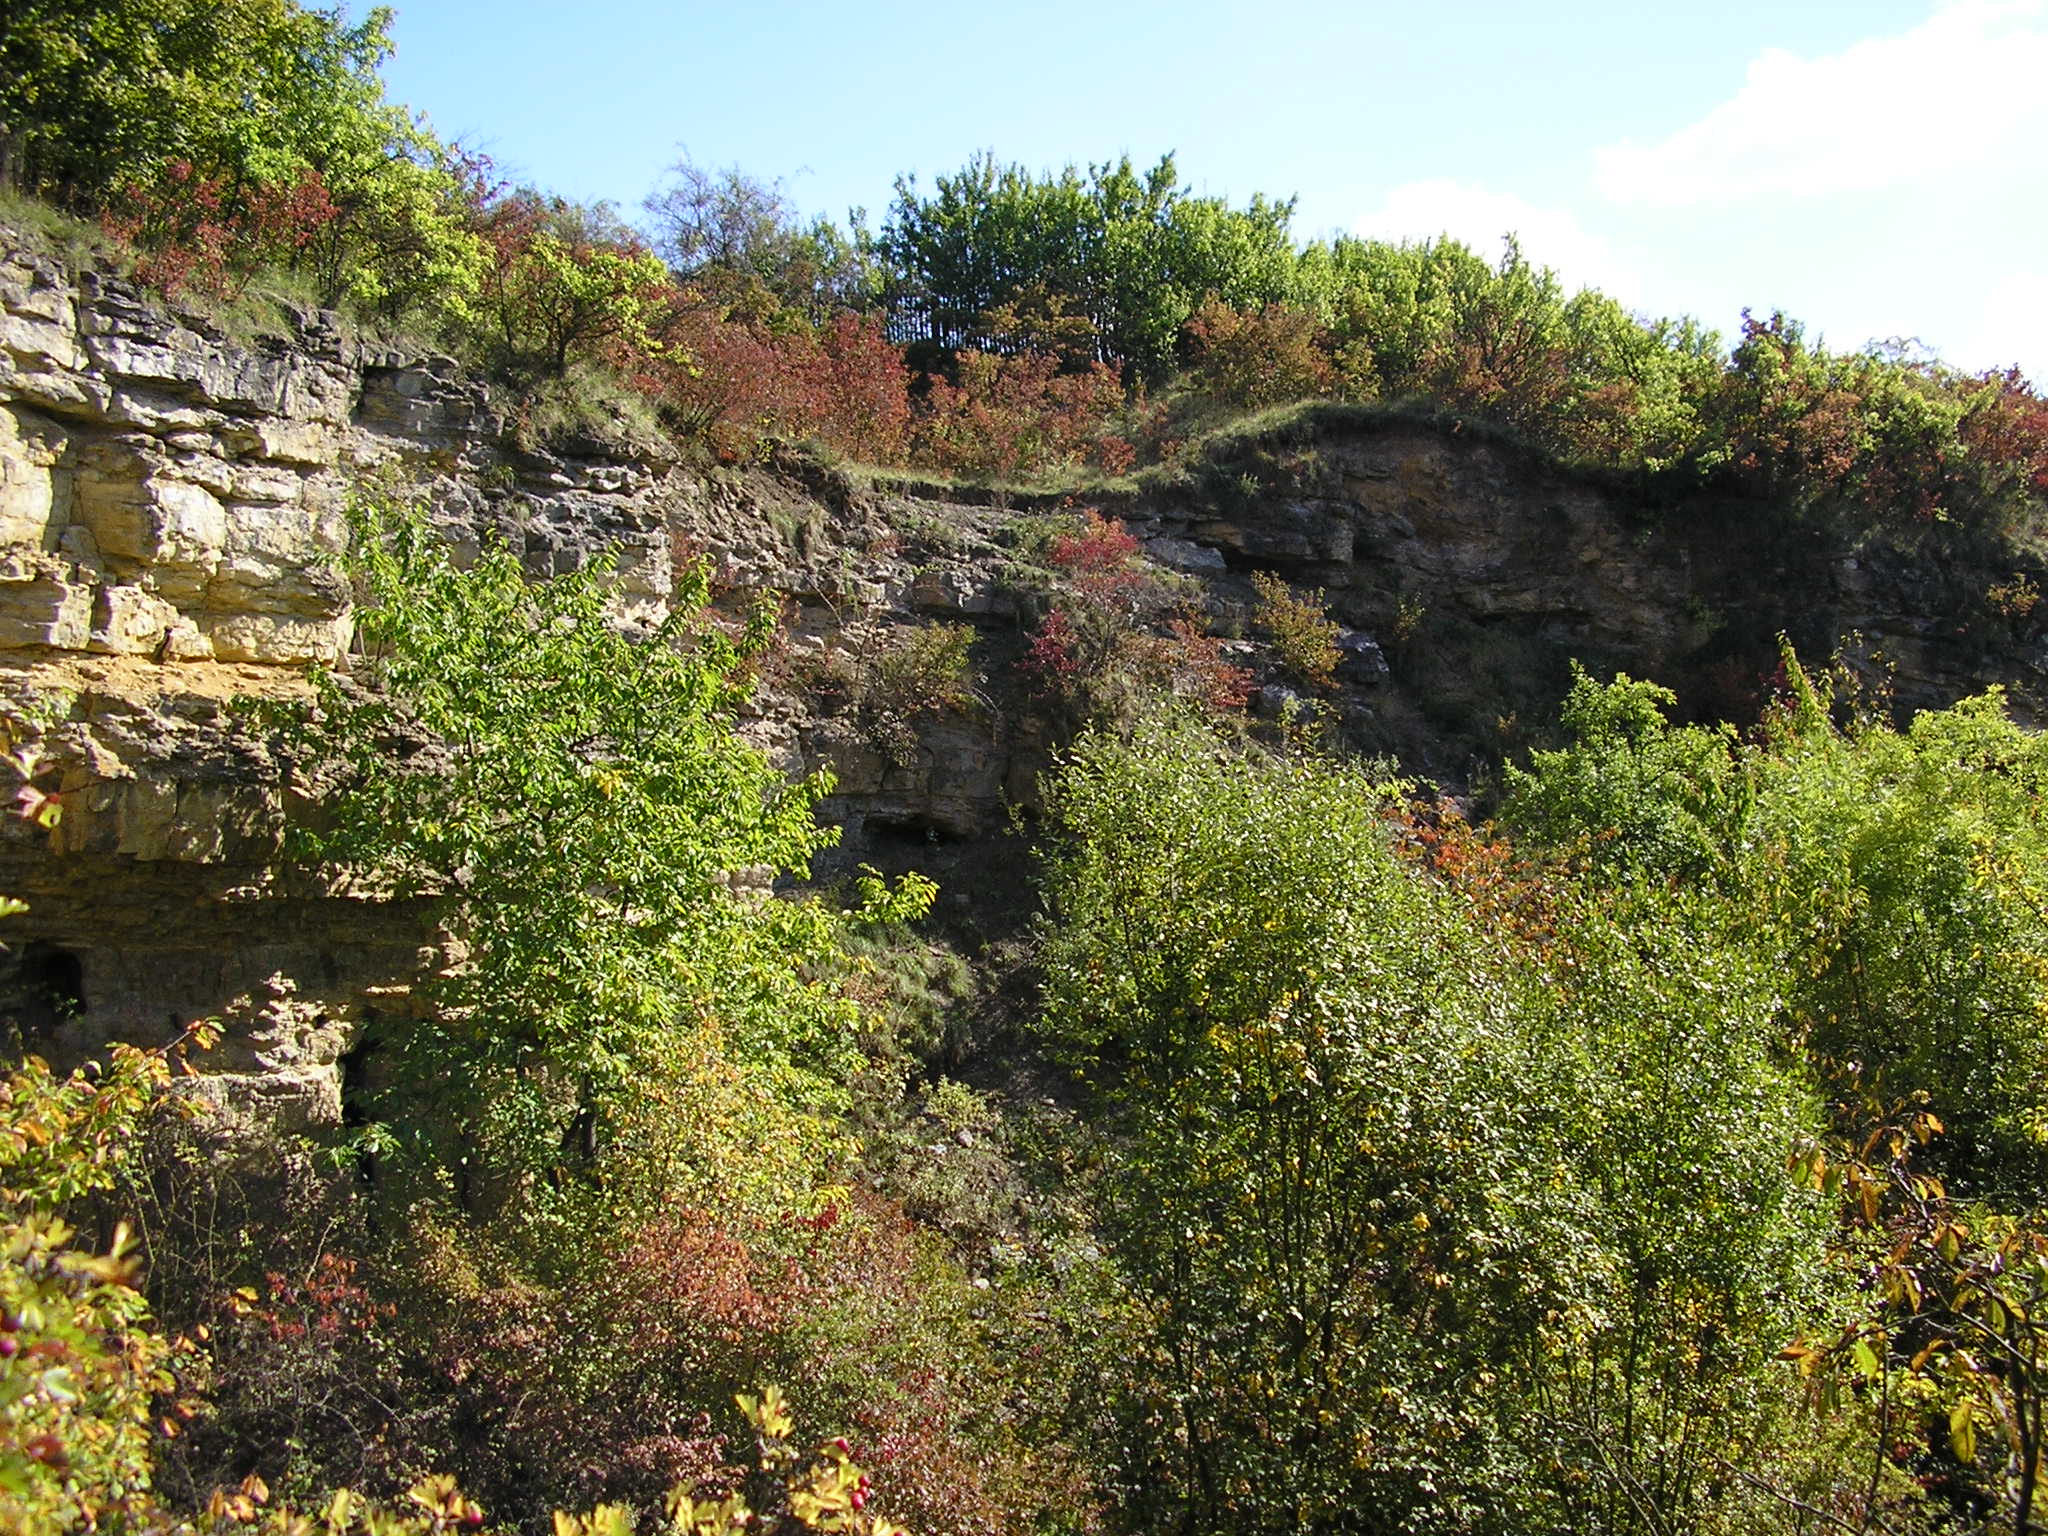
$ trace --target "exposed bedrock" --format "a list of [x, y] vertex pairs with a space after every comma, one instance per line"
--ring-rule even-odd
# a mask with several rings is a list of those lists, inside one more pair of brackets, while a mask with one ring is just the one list
[[[334, 1120], [354, 1030], [369, 1009], [406, 1007], [407, 983], [434, 955], [420, 915], [277, 866], [283, 792], [264, 742], [233, 701], [301, 691], [308, 663], [347, 666], [351, 594], [335, 567], [350, 488], [369, 475], [419, 488], [458, 546], [502, 536], [540, 577], [613, 553], [622, 622], [651, 620], [667, 610], [679, 561], [709, 560], [722, 602], [778, 593], [788, 628], [745, 731], [793, 772], [830, 765], [839, 781], [824, 810], [845, 832], [824, 873], [860, 861], [934, 868], [954, 885], [951, 915], [973, 925], [973, 902], [1021, 905], [1027, 870], [1008, 838], [1012, 806], [1029, 806], [1052, 746], [1014, 666], [1044, 598], [1019, 565], [1020, 529], [1059, 507], [853, 481], [793, 457], [739, 469], [694, 469], [655, 447], [589, 442], [543, 452], [521, 448], [502, 403], [454, 363], [365, 341], [318, 311], [292, 316], [287, 335], [244, 340], [101, 273], [75, 274], [0, 227], [0, 687], [54, 713], [47, 750], [65, 814], [53, 833], [10, 820], [0, 832], [0, 888], [32, 903], [9, 927], [0, 1005], [29, 1046], [69, 1060], [113, 1037], [149, 1041], [208, 1014], [230, 1023], [210, 1094], [239, 1114], [296, 1124]], [[1674, 683], [1689, 707], [1711, 713], [1771, 665], [1777, 631], [1820, 655], [1853, 630], [1894, 668], [1903, 704], [1938, 704], [1997, 679], [2031, 712], [2045, 678], [2039, 633], [2024, 619], [1987, 627], [1979, 601], [1990, 573], [1790, 530], [1759, 540], [1754, 507], [1655, 508], [1473, 435], [1397, 421], [1254, 450], [1190, 481], [1104, 502], [1215, 615], [1242, 611], [1260, 569], [1324, 591], [1345, 632], [1337, 700], [1352, 745], [1398, 756], [1410, 771], [1460, 783], [1553, 711], [1572, 658]], [[814, 682], [908, 624], [972, 625], [980, 701], [882, 744]], [[1278, 713], [1288, 689], [1262, 648], [1240, 641], [1233, 658], [1260, 671], [1259, 708]]]

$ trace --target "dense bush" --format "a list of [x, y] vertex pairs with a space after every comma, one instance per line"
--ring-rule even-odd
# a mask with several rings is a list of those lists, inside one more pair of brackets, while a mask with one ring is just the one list
[[1015, 475], [1094, 460], [1114, 463], [1120, 456], [1108, 424], [1124, 399], [1117, 371], [1098, 362], [1079, 372], [1060, 372], [1053, 357], [1029, 352], [1006, 356], [971, 349], [958, 355], [955, 383], [941, 377], [928, 378], [915, 425], [916, 457], [938, 468], [984, 475]]
[[1797, 1415], [1771, 1357], [1821, 1296], [1827, 1277], [1820, 1207], [1784, 1171], [1813, 1122], [1797, 1069], [1776, 1050], [1767, 978], [1676, 897], [1643, 912], [1561, 888], [1559, 921], [1543, 941], [1499, 946], [1459, 887], [1420, 876], [1394, 857], [1382, 818], [1386, 793], [1350, 771], [1306, 761], [1234, 761], [1206, 734], [1181, 728], [1084, 740], [1054, 789], [1046, 1022], [1116, 1120], [1125, 1151], [1108, 1175], [1108, 1232], [1151, 1323], [1128, 1380], [1117, 1478], [1132, 1523], [1215, 1530], [1749, 1529], [1762, 1501], [1731, 1485], [1702, 1438], [1799, 1459]]
[[321, 299], [395, 316], [417, 306], [461, 319], [478, 284], [482, 251], [467, 224], [472, 200], [466, 167], [404, 108], [385, 101], [377, 68], [390, 51], [391, 11], [374, 8], [357, 24], [282, 0], [238, 0], [196, 6], [183, 0], [127, 0], [110, 6], [36, 0], [0, 33], [0, 177], [85, 212], [105, 212], [110, 230], [138, 245], [144, 277], [169, 289], [188, 283], [217, 288], [269, 263], [305, 274]]
[[1052, 580], [1048, 608], [1031, 637], [1022, 664], [1040, 693], [1058, 706], [1068, 723], [1134, 717], [1152, 699], [1182, 699], [1214, 714], [1241, 709], [1249, 694], [1250, 674], [1224, 660], [1220, 642], [1208, 632], [1204, 617], [1176, 591], [1165, 573], [1139, 558], [1139, 542], [1118, 522], [1085, 508], [1073, 530], [1054, 534], [1045, 553]]
[[1254, 312], [1236, 312], [1211, 296], [1192, 314], [1187, 327], [1191, 353], [1189, 377], [1194, 389], [1237, 408], [1253, 410], [1328, 394], [1340, 374], [1321, 338], [1321, 327], [1312, 313], [1286, 305], [1272, 304]]
[[484, 212], [482, 226], [490, 258], [482, 285], [481, 305], [504, 366], [558, 376], [566, 371], [573, 356], [590, 354], [611, 343], [644, 353], [657, 347], [649, 331], [649, 314], [666, 279], [661, 265], [605, 205], [586, 207], [526, 189], [495, 200]]
[[1128, 159], [1041, 177], [983, 154], [954, 175], [937, 177], [930, 197], [920, 196], [913, 179], [901, 179], [879, 243], [892, 269], [890, 300], [895, 334], [951, 350], [989, 350], [1002, 336], [987, 318], [1036, 287], [1092, 326], [1099, 361], [1128, 367], [1139, 378], [1158, 380], [1179, 360], [1183, 327], [1204, 295], [1215, 292], [1226, 305], [1255, 306], [1286, 297], [1295, 260], [1289, 230], [1293, 204], [1256, 197], [1240, 210], [1220, 199], [1192, 196], [1169, 154], [1140, 177]]
[[1943, 1153], [1959, 1176], [2020, 1192], [2032, 1187], [2041, 1169], [2041, 1096], [2048, 1069], [2039, 1022], [2048, 1012], [2044, 972], [2042, 738], [2011, 723], [1996, 692], [1916, 719], [1905, 731], [1860, 714], [1838, 726], [1832, 692], [1787, 659], [1788, 690], [1754, 741], [1704, 727], [1671, 727], [1660, 712], [1670, 695], [1623, 677], [1605, 688], [1580, 675], [1565, 709], [1574, 744], [1511, 774], [1507, 821], [1543, 843], [1583, 850], [1615, 880], [1684, 878], [1718, 892], [1784, 987], [1778, 1027], [1836, 1074], [1870, 1074], [1884, 1095], [1916, 1095], [1952, 1128]]
[[623, 359], [629, 376], [655, 401], [674, 430], [703, 440], [724, 460], [747, 457], [769, 438], [812, 439], [859, 463], [892, 464], [904, 460], [912, 419], [909, 372], [875, 319], [840, 310], [819, 326], [752, 318], [694, 285], [671, 289], [648, 324], [656, 346]]
[[707, 1164], [707, 1142], [674, 1139], [679, 1106], [750, 1097], [763, 1120], [733, 1134], [799, 1148], [808, 1116], [793, 1106], [830, 1107], [856, 1062], [849, 1006], [790, 963], [828, 948], [835, 918], [814, 904], [755, 900], [734, 877], [746, 869], [800, 870], [827, 838], [810, 813], [827, 780], [790, 784], [734, 734], [730, 715], [745, 694], [739, 664], [768, 638], [767, 614], [735, 636], [704, 618], [705, 573], [685, 570], [671, 619], [636, 639], [609, 619], [608, 562], [535, 586], [511, 550], [491, 542], [464, 571], [418, 512], [359, 502], [355, 568], [371, 602], [358, 616], [366, 654], [353, 682], [323, 676], [317, 710], [285, 719], [302, 770], [335, 787], [328, 820], [298, 834], [297, 853], [375, 880], [394, 893], [430, 895], [448, 938], [448, 964], [425, 984], [420, 1017], [381, 1021], [371, 1043], [392, 1064], [391, 1086], [368, 1141], [447, 1181], [464, 1201], [541, 1198], [572, 1168], [593, 1176], [615, 1150], [641, 1166], [679, 1158], [716, 1183], [741, 1179], [751, 1159]]

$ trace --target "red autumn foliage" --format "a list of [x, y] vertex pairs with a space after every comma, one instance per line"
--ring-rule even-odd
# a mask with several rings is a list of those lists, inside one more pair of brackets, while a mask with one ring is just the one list
[[332, 1342], [350, 1335], [364, 1336], [395, 1314], [391, 1305], [376, 1302], [367, 1288], [357, 1280], [358, 1263], [331, 1252], [322, 1255], [309, 1275], [294, 1279], [276, 1271], [266, 1275], [267, 1302], [252, 1310], [252, 1315], [275, 1342], [312, 1338]]
[[876, 319], [840, 310], [814, 330], [801, 324], [785, 331], [710, 301], [701, 290], [686, 286], [667, 294], [654, 329], [659, 355], [636, 354], [624, 359], [630, 376], [678, 430], [702, 438], [726, 461], [748, 456], [765, 437], [813, 438], [862, 463], [893, 464], [903, 461], [911, 419], [908, 372]]
[[1207, 634], [1192, 608], [1175, 608], [1171, 590], [1138, 560], [1139, 541], [1119, 522], [1086, 508], [1076, 529], [1054, 538], [1048, 556], [1060, 578], [1061, 596], [1029, 639], [1022, 665], [1041, 691], [1083, 714], [1113, 712], [1134, 695], [1164, 692], [1217, 713], [1241, 708], [1250, 696], [1252, 674], [1225, 661], [1221, 640]]
[[1080, 514], [1082, 521], [1078, 531], [1057, 536], [1050, 545], [1050, 558], [1080, 592], [1092, 598], [1113, 600], [1126, 598], [1144, 582], [1144, 574], [1134, 563], [1140, 548], [1139, 541], [1117, 520], [1105, 519], [1095, 509], [1085, 509]]
[[1169, 621], [1166, 635], [1151, 637], [1147, 668], [1170, 694], [1217, 715], [1243, 709], [1253, 692], [1254, 673], [1224, 660], [1223, 639], [1205, 632], [1195, 616], [1184, 612]]
[[168, 296], [188, 288], [211, 294], [236, 293], [264, 264], [290, 264], [340, 216], [318, 172], [308, 169], [290, 184], [257, 185], [234, 191], [224, 177], [202, 177], [187, 160], [168, 165], [161, 181], [151, 188], [132, 183], [119, 193], [101, 219], [103, 231], [137, 251], [136, 278]]
[[1510, 935], [1539, 953], [1547, 951], [1560, 936], [1562, 889], [1550, 871], [1519, 853], [1491, 824], [1476, 829], [1456, 807], [1412, 802], [1404, 802], [1389, 813], [1397, 854], [1461, 892], [1490, 930]]
[[1072, 623], [1061, 608], [1053, 608], [1046, 615], [1028, 641], [1023, 666], [1056, 687], [1080, 675], [1084, 669], [1079, 652], [1079, 641]]
[[[1108, 419], [1124, 403], [1121, 373], [1106, 364], [1093, 363], [1078, 372], [1061, 372], [1058, 359], [1050, 354], [1023, 352], [1008, 356], [965, 350], [957, 359], [957, 383], [930, 377], [914, 431], [918, 459], [942, 470], [1009, 475], [1099, 457], [1096, 445], [1108, 435]], [[1119, 459], [1120, 449], [1109, 448], [1109, 459]]]
[[2003, 467], [2036, 492], [2048, 492], [2048, 401], [2037, 394], [2017, 368], [1982, 376], [1980, 393], [1960, 425], [1959, 436], [1974, 458], [1988, 464]]
[[1096, 442], [1094, 456], [1097, 465], [1112, 476], [1126, 473], [1136, 465], [1138, 455], [1135, 446], [1121, 436], [1106, 434]]

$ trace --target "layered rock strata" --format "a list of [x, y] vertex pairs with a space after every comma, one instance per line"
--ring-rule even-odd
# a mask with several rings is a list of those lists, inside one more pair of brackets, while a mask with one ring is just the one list
[[[1027, 556], [1066, 505], [852, 480], [795, 457], [724, 469], [685, 466], [660, 445], [595, 440], [530, 450], [505, 407], [455, 363], [364, 339], [324, 313], [287, 310], [255, 338], [63, 261], [0, 227], [0, 695], [48, 720], [41, 786], [62, 791], [58, 828], [0, 825], [0, 890], [28, 899], [0, 966], [0, 1012], [27, 1046], [70, 1060], [112, 1038], [153, 1040], [209, 1014], [231, 1023], [213, 1096], [265, 1119], [314, 1124], [336, 1118], [355, 1028], [370, 1010], [407, 1007], [407, 982], [434, 958], [421, 916], [277, 866], [284, 790], [265, 741], [234, 702], [302, 691], [308, 664], [347, 666], [351, 596], [332, 559], [346, 536], [346, 498], [365, 477], [418, 490], [458, 548], [503, 537], [538, 579], [613, 555], [622, 623], [665, 612], [680, 561], [708, 561], [722, 603], [774, 595], [787, 624], [746, 731], [793, 773], [829, 766], [839, 781], [823, 810], [846, 834], [821, 873], [860, 861], [937, 868], [962, 925], [1028, 904], [1023, 860], [986, 853], [1032, 797], [1053, 743], [1015, 663], [1046, 601], [1045, 571]], [[1244, 623], [1258, 570], [1324, 591], [1344, 630], [1335, 712], [1351, 745], [1397, 757], [1407, 770], [1458, 783], [1526, 740], [1555, 707], [1572, 659], [1672, 682], [1693, 711], [1734, 710], [1772, 665], [1780, 630], [1813, 657], [1855, 633], [1858, 656], [1893, 668], [1905, 704], [1941, 704], [1989, 681], [2006, 681], [2031, 712], [2048, 678], [2048, 645], [2030, 615], [1986, 616], [1986, 583], [2048, 574], [1921, 558], [1907, 545], [1847, 547], [1812, 528], [1711, 502], [1661, 508], [1457, 428], [1391, 419], [1250, 449], [1177, 482], [1099, 500], [1224, 628]], [[843, 681], [914, 624], [972, 626], [976, 702], [883, 740], [847, 704]], [[1256, 671], [1258, 713], [1285, 715], [1293, 692], [1264, 646], [1234, 639], [1231, 657]]]

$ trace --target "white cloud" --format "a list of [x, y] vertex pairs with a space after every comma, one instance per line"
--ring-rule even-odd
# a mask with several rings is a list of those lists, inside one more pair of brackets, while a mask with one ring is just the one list
[[2048, 0], [1951, 0], [1903, 35], [1860, 41], [1838, 53], [1810, 59], [1773, 48], [1753, 59], [1741, 90], [1705, 115], [1657, 144], [1626, 142], [1597, 151], [1595, 181], [1615, 201], [1672, 207], [1875, 188], [1979, 165], [2001, 153], [2024, 151], [2015, 137], [2022, 124], [2048, 114], [2048, 30], [2042, 23]]
[[1582, 228], [1570, 212], [1537, 206], [1517, 196], [1449, 179], [1430, 179], [1392, 188], [1380, 206], [1355, 220], [1351, 232], [1362, 237], [1389, 240], [1424, 240], [1447, 234], [1491, 258], [1501, 253], [1503, 236], [1513, 233], [1529, 261], [1552, 268], [1567, 287], [1593, 286], [1626, 303], [1639, 290], [1636, 274], [1617, 257], [1606, 241]]

